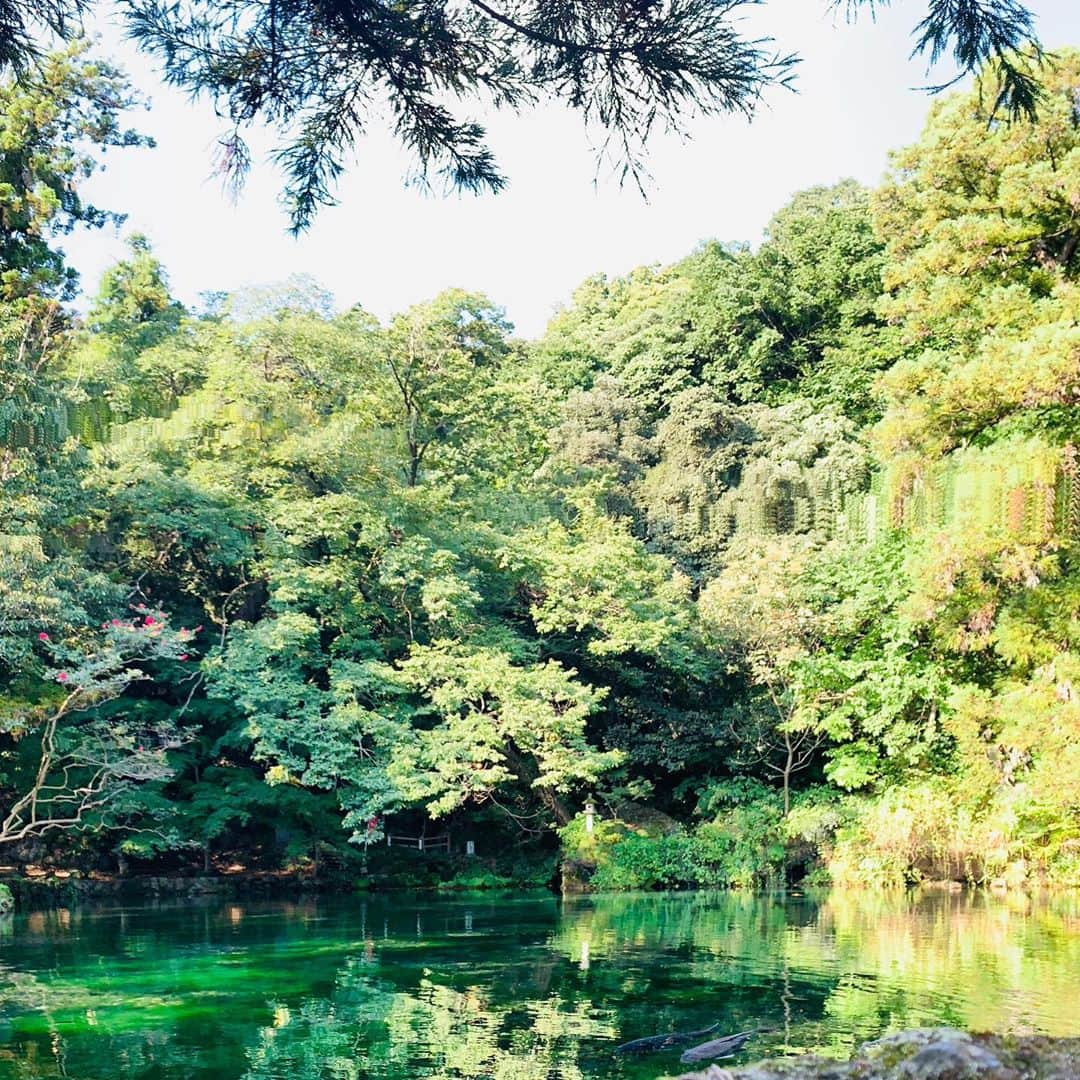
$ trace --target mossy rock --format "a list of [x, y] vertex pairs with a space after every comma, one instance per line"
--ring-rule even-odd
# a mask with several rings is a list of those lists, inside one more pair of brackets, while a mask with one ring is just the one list
[[1007, 1036], [975, 1034], [944, 1028], [907, 1031], [862, 1045], [850, 1062], [843, 1062], [811, 1056], [779, 1059], [742, 1067], [728, 1068], [714, 1065], [703, 1071], [686, 1073], [678, 1080], [1076, 1080], [1080, 1075], [1080, 1039], [1055, 1039], [1039, 1036]]
[[614, 803], [614, 809], [618, 820], [637, 833], [654, 837], [670, 835], [683, 831], [683, 825], [672, 817], [652, 807], [627, 800], [619, 800]]
[[0, 883], [0, 915], [5, 915], [11, 913], [14, 909], [15, 904], [12, 892], [8, 885]]

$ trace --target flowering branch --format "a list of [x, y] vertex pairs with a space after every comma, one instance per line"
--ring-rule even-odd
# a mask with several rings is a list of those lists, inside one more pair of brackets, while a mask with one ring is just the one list
[[152, 678], [143, 665], [161, 661], [186, 662], [195, 637], [201, 628], [172, 630], [164, 613], [134, 604], [130, 620], [114, 619], [102, 625], [103, 636], [91, 647], [53, 643], [47, 633], [40, 632], [37, 639], [59, 665], [46, 671], [47, 677], [66, 692], [38, 724], [32, 717], [8, 717], [1, 727], [16, 740], [25, 737], [31, 728], [40, 726], [40, 748], [35, 772], [25, 789], [12, 795], [0, 822], [0, 844], [11, 843], [54, 830], [84, 827], [135, 785], [169, 777], [171, 770], [166, 755], [184, 742], [174, 720], [154, 724], [132, 721], [122, 716], [102, 719], [94, 710], [122, 696], [135, 683]]

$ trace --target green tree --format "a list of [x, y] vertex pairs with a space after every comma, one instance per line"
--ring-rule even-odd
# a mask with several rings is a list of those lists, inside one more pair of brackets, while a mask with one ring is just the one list
[[1011, 416], [1029, 428], [1066, 423], [1076, 387], [1070, 366], [1075, 330], [1078, 224], [1073, 194], [1080, 188], [1080, 131], [1075, 110], [1080, 64], [1076, 52], [1063, 50], [1048, 77], [1045, 100], [1036, 123], [1011, 126], [993, 121], [977, 90], [936, 104], [920, 141], [894, 157], [894, 173], [874, 199], [876, 229], [888, 239], [885, 314], [899, 325], [907, 356], [885, 378], [888, 408], [877, 435], [884, 453], [936, 454], [973, 439]]
[[807, 559], [807, 544], [801, 541], [773, 540], [732, 552], [724, 568], [701, 593], [700, 604], [704, 618], [713, 626], [733, 662], [744, 667], [751, 693], [736, 707], [733, 728], [736, 761], [743, 769], [758, 767], [781, 782], [784, 816], [790, 812], [792, 785], [797, 774], [813, 765], [824, 740], [823, 731], [806, 716], [798, 691], [799, 669], [817, 646], [818, 630], [814, 612], [800, 603], [795, 585]]
[[799, 194], [770, 221], [765, 240], [755, 252], [745, 245], [711, 242], [670, 268], [639, 268], [622, 279], [593, 278], [576, 290], [571, 307], [555, 315], [536, 351], [538, 362], [551, 379], [573, 375], [576, 385], [587, 386], [602, 371], [614, 376], [651, 421], [661, 419], [678, 393], [708, 385], [720, 399], [734, 403], [779, 403], [799, 395], [862, 422], [879, 415], [875, 376], [895, 359], [899, 348], [877, 314], [884, 248], [873, 232], [869, 192], [850, 180], [828, 188], [815, 188]]
[[80, 415], [84, 420], [83, 433], [100, 435], [108, 421], [99, 414], [107, 406], [110, 419], [125, 420], [137, 415], [166, 415], [186, 391], [199, 383], [205, 372], [205, 361], [198, 346], [196, 329], [190, 326], [179, 332], [185, 313], [183, 306], [170, 295], [167, 276], [145, 237], [136, 234], [128, 239], [130, 256], [106, 270], [87, 316], [83, 334], [69, 361], [69, 378], [81, 393]]
[[450, 289], [427, 305], [419, 305], [392, 320], [386, 338], [386, 364], [399, 398], [395, 408], [407, 453], [405, 475], [410, 488], [419, 482], [421, 467], [432, 446], [449, 447], [461, 444], [472, 419], [468, 406], [476, 400], [479, 387], [491, 382], [507, 352], [506, 335], [509, 329], [502, 312], [483, 296]]
[[53, 238], [71, 232], [77, 225], [96, 227], [123, 220], [124, 215], [94, 207], [80, 195], [80, 185], [100, 167], [97, 156], [108, 147], [152, 146], [152, 141], [120, 123], [123, 111], [139, 102], [122, 73], [109, 64], [89, 58], [85, 43], [76, 43], [46, 59], [18, 78], [8, 75], [0, 85], [0, 207], [4, 208], [0, 225], [0, 291], [5, 299], [37, 293], [71, 299], [77, 287], [77, 273], [65, 264], [62, 252], [53, 246]]
[[742, 401], [779, 400], [793, 392], [831, 406], [861, 421], [875, 412], [873, 376], [889, 359], [875, 307], [881, 288], [882, 248], [872, 229], [869, 192], [851, 180], [833, 186], [813, 188], [800, 193], [770, 220], [764, 241], [756, 252], [729, 252], [714, 244], [704, 250], [691, 274], [693, 284], [685, 303], [690, 351], [704, 360], [703, 378], [719, 391]]
[[499, 789], [516, 780], [528, 784], [560, 825], [567, 825], [572, 815], [561, 798], [569, 791], [595, 785], [605, 770], [620, 761], [618, 751], [599, 752], [586, 741], [586, 720], [603, 695], [582, 684], [553, 660], [543, 664], [520, 663], [502, 650], [434, 646], [414, 650], [401, 667], [407, 682], [425, 692], [426, 701], [419, 714], [433, 713], [435, 725], [422, 724], [395, 753], [389, 769], [404, 794], [423, 799], [433, 814], [445, 813], [464, 803], [498, 799]]

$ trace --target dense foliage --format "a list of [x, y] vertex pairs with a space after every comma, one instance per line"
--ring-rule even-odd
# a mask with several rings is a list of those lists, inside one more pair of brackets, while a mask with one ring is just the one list
[[[489, 298], [453, 289], [382, 324], [358, 306], [342, 313], [309, 281], [231, 296], [203, 313], [184, 310], [144, 237], [104, 278], [85, 318], [73, 319], [58, 302], [73, 281], [54, 240], [74, 220], [104, 220], [77, 200], [95, 146], [118, 141], [123, 81], [104, 102], [100, 80], [120, 77], [73, 52], [56, 60], [52, 79], [7, 95], [2, 166], [37, 223], [11, 228], [0, 320], [0, 571], [3, 840], [50, 858], [180, 867], [229, 863], [417, 869], [385, 837], [449, 834], [506, 863], [462, 870], [462, 880], [511, 880], [524, 853], [542, 863], [561, 841], [568, 875], [610, 887], [752, 884], [803, 874], [876, 884], [929, 877], [1080, 884], [1080, 493], [1077, 450], [1080, 265], [1080, 54], [1058, 56], [1037, 119], [1007, 124], [979, 89], [938, 101], [918, 144], [898, 153], [880, 190], [845, 183], [801, 193], [776, 215], [760, 248], [709, 243], [676, 265], [586, 281], [538, 342], [520, 342]], [[61, 204], [29, 200], [42, 186], [12, 164], [24, 154], [52, 170], [78, 162]], [[38, 791], [79, 812], [23, 827]], [[18, 126], [31, 94], [45, 127]], [[580, 811], [590, 796], [599, 809], [592, 833]]]

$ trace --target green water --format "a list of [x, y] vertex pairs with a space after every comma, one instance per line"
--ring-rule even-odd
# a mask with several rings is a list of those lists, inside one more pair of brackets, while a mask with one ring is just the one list
[[298, 903], [223, 903], [31, 913], [0, 923], [0, 1077], [65, 1077], [75, 1080], [286, 1078], [494, 1077], [498, 1080], [658, 1077], [678, 1070], [678, 1051], [627, 1061], [611, 1054], [618, 1042], [658, 1032], [702, 1028], [719, 1020], [723, 1032], [772, 1025], [740, 1059], [811, 1048], [841, 1055], [853, 1044], [905, 1026], [941, 1024], [1080, 1035], [1080, 897], [999, 900], [977, 895], [917, 897], [836, 894], [818, 899], [709, 894], [559, 898], [386, 898]]

